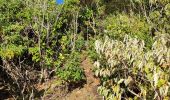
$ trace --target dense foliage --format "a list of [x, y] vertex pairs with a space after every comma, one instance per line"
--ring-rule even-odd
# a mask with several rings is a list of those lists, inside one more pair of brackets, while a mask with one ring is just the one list
[[[144, 99], [149, 100], [154, 99], [163, 100], [168, 100], [170, 96], [169, 91], [170, 91], [169, 86], [169, 77], [170, 71], [169, 73], [170, 59], [170, 47], [169, 43], [170, 39], [169, 28], [170, 23], [169, 16], [169, 1], [163, 0], [159, 1], [159, 0], [153, 1], [155, 0], [141, 1], [143, 0], [134, 1], [132, 2], [128, 2], [122, 5], [127, 9], [119, 11], [112, 12], [116, 14], [112, 15], [106, 16], [106, 18], [100, 25], [104, 25], [104, 30], [102, 36], [106, 36], [106, 38], [101, 38], [95, 41], [95, 48], [97, 55], [95, 59], [96, 60], [95, 65], [95, 75], [101, 79], [101, 85], [99, 88], [99, 93], [109, 100], [132, 99]], [[133, 5], [127, 5], [128, 3]]]
[[135, 38], [131, 38], [127, 36], [125, 37], [123, 41], [112, 40], [107, 37], [106, 37], [104, 41], [102, 42], [98, 40], [96, 42], [96, 51], [99, 55], [99, 58], [97, 62], [96, 60], [95, 66], [96, 64], [96, 69], [95, 74], [101, 78], [103, 82], [101, 87], [100, 85], [99, 90], [99, 92], [105, 96], [109, 99], [115, 99], [113, 100], [124, 98], [148, 99], [168, 99], [170, 95], [169, 92], [169, 84], [170, 86], [169, 80], [170, 68], [169, 70], [170, 50], [170, 45], [169, 47], [170, 39], [170, 35], [162, 35], [154, 38], [154, 42], [151, 50], [145, 51], [145, 45], [144, 41], [141, 41]]
[[6, 85], [10, 93], [17, 99], [25, 98], [27, 99], [36, 98], [37, 91], [35, 85], [46, 81], [55, 76], [66, 84], [74, 84], [80, 83], [86, 79], [83, 69], [81, 67], [81, 59], [82, 51], [88, 52], [88, 56], [95, 62], [94, 71], [95, 75], [100, 78], [101, 84], [99, 87], [99, 93], [107, 99], [154, 99], [169, 99], [170, 95], [169, 82], [169, 76], [170, 72], [169, 68], [170, 64], [170, 0], [65, 0], [64, 5], [58, 5], [55, 0], [0, 0], [0, 69], [2, 72], [1, 76], [3, 80], [3, 84]]
[[66, 2], [64, 6], [59, 5], [57, 6], [55, 0], [36, 0], [38, 1], [30, 0], [8, 0], [8, 2], [5, 0], [0, 0], [0, 24], [1, 22], [0, 31], [1, 36], [0, 41], [1, 41], [0, 46], [0, 52], [1, 64], [3, 71], [8, 77], [12, 81], [5, 80], [5, 84], [9, 84], [10, 90], [15, 93], [18, 92], [19, 95], [25, 98], [30, 97], [36, 92], [33, 84], [40, 82], [42, 82], [51, 77], [51, 75], [56, 75], [60, 78], [68, 82], [78, 82], [84, 79], [84, 75], [82, 69], [78, 66], [80, 66], [80, 62], [79, 53], [83, 47], [84, 43], [83, 39], [82, 34], [77, 34], [77, 24], [79, 8], [77, 7], [71, 7], [79, 1], [70, 1]]

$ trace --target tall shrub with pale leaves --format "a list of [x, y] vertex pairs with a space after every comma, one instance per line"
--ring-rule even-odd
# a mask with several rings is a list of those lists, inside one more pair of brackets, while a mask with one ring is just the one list
[[153, 45], [151, 50], [146, 51], [144, 41], [129, 37], [130, 36], [125, 36], [123, 41], [113, 40], [108, 37], [106, 37], [103, 41], [101, 40], [96, 40], [95, 45], [96, 52], [97, 52], [99, 56], [97, 61], [94, 63], [96, 69], [95, 71], [95, 75], [101, 78], [102, 83], [100, 87], [98, 89], [100, 94], [104, 96], [109, 100], [119, 100], [123, 98], [150, 99], [169, 99], [170, 93], [169, 95], [170, 77], [169, 78], [170, 70], [170, 35], [166, 34], [155, 36]]

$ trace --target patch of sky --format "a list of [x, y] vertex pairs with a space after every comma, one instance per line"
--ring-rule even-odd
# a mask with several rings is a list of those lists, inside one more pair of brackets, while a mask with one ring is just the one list
[[64, 0], [56, 0], [56, 3], [59, 4], [63, 4], [64, 2]]

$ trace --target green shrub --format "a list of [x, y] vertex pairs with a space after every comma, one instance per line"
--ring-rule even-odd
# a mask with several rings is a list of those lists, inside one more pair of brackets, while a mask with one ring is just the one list
[[141, 18], [137, 16], [130, 16], [126, 14], [119, 14], [117, 15], [113, 15], [109, 17], [108, 17], [102, 22], [104, 27], [104, 34], [105, 34], [112, 38], [113, 39], [117, 39], [122, 40], [124, 36], [128, 34], [129, 36], [139, 38], [137, 39], [144, 40], [148, 48], [151, 48], [151, 46], [153, 42], [152, 35], [150, 33], [150, 27], [148, 23], [147, 24], [146, 20]]
[[[57, 76], [68, 82], [78, 82], [82, 80], [84, 76], [83, 71], [80, 66], [79, 52], [83, 49], [84, 45], [84, 39], [81, 34], [78, 34], [77, 29], [76, 30], [78, 23], [74, 20], [78, 20], [79, 6], [78, 8], [79, 0], [67, 0], [64, 5], [56, 5], [55, 0], [10, 0], [0, 0], [0, 59], [3, 58], [0, 66], [5, 72], [9, 77], [8, 78], [12, 79], [10, 84], [6, 79], [12, 92], [16, 92], [16, 97], [26, 98], [26, 99], [30, 96], [32, 91], [35, 92], [35, 87], [33, 87], [38, 81], [41, 82], [47, 78], [51, 78], [51, 71], [57, 73]], [[32, 79], [31, 75], [36, 77], [37, 79]], [[74, 51], [76, 53], [71, 53]], [[34, 80], [35, 82], [30, 81]], [[39, 79], [37, 77], [41, 78]]]
[[66, 60], [66, 61], [63, 66], [62, 65], [60, 69], [60, 67], [56, 70], [56, 74], [62, 79], [68, 82], [79, 82], [85, 79], [83, 70], [84, 69], [80, 68], [81, 57], [80, 59], [80, 53], [76, 52], [72, 52]]
[[9, 46], [8, 44], [5, 48], [5, 46], [1, 46], [0, 49], [0, 57], [2, 57], [4, 59], [10, 59], [8, 60], [15, 58], [13, 57], [17, 57], [21, 56], [25, 51], [26, 49], [27, 48], [21, 45], [18, 46], [11, 44]]

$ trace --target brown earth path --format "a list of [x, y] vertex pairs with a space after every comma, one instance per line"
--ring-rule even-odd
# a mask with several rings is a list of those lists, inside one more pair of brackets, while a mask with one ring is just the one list
[[89, 58], [86, 57], [82, 62], [81, 66], [84, 70], [86, 78], [86, 84], [82, 87], [84, 88], [76, 89], [74, 90], [65, 97], [64, 100], [102, 100], [102, 97], [98, 95], [97, 90], [97, 88], [100, 83], [98, 79], [94, 77], [94, 75], [92, 71], [92, 68], [93, 66], [89, 59]]
[[[83, 57], [82, 60], [81, 66], [84, 70], [86, 78], [86, 83], [81, 87], [75, 89], [70, 92], [64, 92], [63, 94], [63, 92], [65, 88], [61, 89], [62, 88], [58, 89], [58, 87], [56, 90], [52, 91], [54, 93], [50, 95], [49, 95], [44, 98], [44, 100], [102, 100], [102, 97], [98, 95], [97, 90], [98, 85], [100, 84], [99, 79], [95, 78], [94, 75], [93, 70], [92, 72], [93, 65], [89, 58], [87, 57]], [[61, 95], [62, 94], [64, 95]]]

